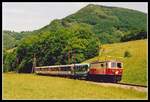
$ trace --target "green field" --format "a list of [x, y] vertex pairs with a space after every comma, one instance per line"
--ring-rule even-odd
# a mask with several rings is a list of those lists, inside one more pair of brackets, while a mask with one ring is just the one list
[[[122, 82], [129, 83], [144, 85], [147, 85], [147, 74], [148, 76], [147, 67], [147, 40], [138, 40], [134, 41], [131, 41], [122, 43], [108, 44], [103, 45], [102, 47], [104, 50], [101, 54], [101, 56], [98, 56], [89, 60], [85, 61], [86, 62], [90, 62], [98, 60], [113, 59], [119, 60], [123, 62], [123, 67], [124, 69], [123, 74], [123, 78]], [[131, 57], [125, 57], [124, 59], [124, 52], [127, 51], [131, 54]], [[105, 57], [107, 56], [112, 56], [110, 57]], [[118, 57], [123, 57], [121, 58], [116, 58]]]
[[112, 86], [111, 87], [99, 85], [92, 84], [82, 80], [77, 80], [65, 78], [55, 77], [45, 76], [41, 76], [33, 74], [24, 74], [8, 73], [4, 73], [3, 76], [3, 94], [2, 98], [5, 99], [147, 99], [147, 93], [145, 92], [140, 92], [133, 89], [124, 89]]

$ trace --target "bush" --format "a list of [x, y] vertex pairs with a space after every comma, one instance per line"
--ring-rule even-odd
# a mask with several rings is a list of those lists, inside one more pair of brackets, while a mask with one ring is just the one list
[[125, 51], [124, 56], [125, 57], [131, 57], [131, 53], [129, 51]]
[[15, 66], [16, 54], [15, 52], [8, 52], [4, 51], [3, 58], [3, 72], [14, 71], [15, 70]]

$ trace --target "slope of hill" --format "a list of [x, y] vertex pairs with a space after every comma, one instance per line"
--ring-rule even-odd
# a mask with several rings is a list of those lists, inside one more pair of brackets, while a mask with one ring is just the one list
[[[102, 43], [109, 43], [120, 42], [123, 37], [127, 37], [123, 41], [134, 40], [135, 36], [139, 39], [144, 38], [146, 37], [138, 37], [141, 36], [145, 36], [147, 31], [147, 14], [138, 11], [121, 8], [112, 7], [108, 7], [97, 5], [87, 5], [87, 6], [83, 8], [77, 12], [71, 15], [59, 20], [60, 19], [53, 20], [50, 24], [43, 27], [41, 29], [35, 30], [31, 32], [23, 32], [15, 34], [13, 33], [10, 34], [12, 37], [19, 41], [16, 46], [14, 54], [18, 59], [20, 61], [16, 64], [14, 64], [14, 60], [10, 61], [12, 63], [7, 63], [7, 61], [4, 61], [8, 66], [15, 65], [21, 69], [26, 69], [26, 72], [31, 72], [28, 70], [32, 68], [32, 62], [33, 54], [36, 54], [38, 57], [38, 61], [39, 65], [45, 65], [64, 64], [68, 64], [67, 57], [66, 52], [67, 54], [69, 50], [73, 51], [76, 50], [76, 62], [78, 63], [92, 57], [96, 56], [98, 53], [99, 40]], [[10, 42], [9, 44], [11, 45], [11, 42], [9, 40], [4, 38], [6, 42]], [[6, 59], [9, 58], [6, 52]], [[73, 63], [73, 59], [72, 61], [69, 63]], [[10, 48], [15, 47], [14, 45]], [[5, 48], [5, 44], [4, 42], [4, 46]]]
[[147, 31], [147, 15], [141, 12], [133, 10], [121, 8], [113, 7], [109, 7], [97, 5], [89, 4], [91, 5], [88, 5], [77, 12], [63, 19], [62, 20], [62, 24], [65, 26], [69, 26], [76, 22], [79, 23], [84, 23], [88, 24], [93, 27], [93, 32], [98, 36], [102, 44], [103, 43], [109, 43], [120, 42], [121, 38], [129, 34], [134, 34], [142, 31], [145, 32]]
[[3, 34], [3, 49], [9, 49], [14, 47], [16, 43], [16, 39], [7, 33]]
[[[109, 43], [122, 42], [122, 39], [128, 35], [133, 35], [132, 37], [136, 36], [138, 33], [147, 33], [147, 14], [134, 10], [122, 8], [115, 7], [111, 7], [96, 5], [90, 4], [85, 7], [81, 9], [75, 13], [68, 16], [62, 19], [57, 19], [53, 20], [50, 24], [38, 30], [40, 31], [37, 32], [50, 31], [56, 31], [64, 27], [68, 27], [73, 26], [77, 24], [81, 26], [81, 24], [85, 24], [90, 26], [94, 34], [95, 33], [99, 39], [101, 43]], [[146, 35], [139, 34], [141, 37], [137, 39], [141, 39], [141, 38]], [[132, 40], [136, 40], [134, 39], [129, 39]]]
[[27, 31], [23, 31], [19, 33], [20, 32], [16, 32], [7, 30], [3, 30], [3, 48], [7, 50], [8, 49], [10, 49], [16, 46], [17, 46], [18, 42], [23, 38], [32, 34], [32, 32]]
[[[147, 67], [148, 67], [147, 64], [147, 40], [145, 39], [146, 40], [141, 40], [125, 42], [124, 43], [106, 44], [102, 46], [102, 47], [104, 51], [99, 54], [101, 55], [94, 58], [90, 59], [84, 62], [90, 62], [98, 60], [113, 59], [119, 60], [123, 62], [124, 69], [122, 82], [138, 84], [145, 85], [147, 85], [147, 80], [148, 82], [147, 75], [148, 70]], [[125, 50], [126, 51], [128, 51], [131, 55], [131, 57], [124, 57]], [[112, 57], [109, 57], [110, 56]]]

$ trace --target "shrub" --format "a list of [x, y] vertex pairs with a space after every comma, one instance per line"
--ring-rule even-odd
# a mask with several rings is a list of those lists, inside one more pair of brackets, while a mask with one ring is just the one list
[[124, 53], [124, 57], [131, 57], [131, 53], [129, 51], [125, 51]]

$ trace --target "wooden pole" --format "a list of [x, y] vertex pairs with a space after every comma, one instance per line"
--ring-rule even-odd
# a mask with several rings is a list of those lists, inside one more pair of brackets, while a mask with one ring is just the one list
[[[16, 66], [18, 67], [19, 65], [19, 58], [17, 56], [16, 62]], [[17, 73], [19, 72], [17, 67], [16, 69]]]
[[74, 55], [73, 53], [74, 57], [74, 65], [76, 63], [75, 58], [76, 58], [76, 54], [74, 49]]
[[68, 64], [70, 64], [70, 49], [68, 52]]
[[32, 69], [32, 73], [34, 73], [34, 69], [36, 66], [36, 59], [35, 54], [34, 52], [33, 64]]

